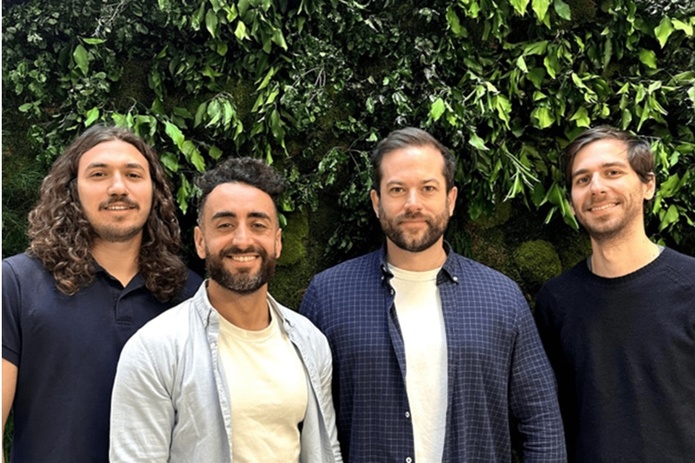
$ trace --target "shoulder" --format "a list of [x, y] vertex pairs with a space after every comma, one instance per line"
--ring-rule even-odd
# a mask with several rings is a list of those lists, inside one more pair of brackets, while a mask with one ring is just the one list
[[151, 350], [160, 349], [165, 349], [172, 346], [177, 343], [179, 339], [185, 339], [188, 335], [191, 323], [191, 313], [194, 309], [192, 306], [192, 299], [188, 299], [171, 308], [166, 310], [148, 322], [135, 333], [128, 342], [128, 344], [138, 344]]
[[318, 291], [324, 294], [328, 293], [349, 291], [356, 286], [360, 287], [371, 282], [379, 283], [381, 274], [381, 251], [377, 251], [355, 258], [346, 261], [325, 270], [315, 275], [312, 279], [309, 286], [309, 292]]
[[3, 259], [3, 273], [9, 271], [18, 276], [31, 275], [38, 271], [44, 273], [48, 273], [48, 272], [43, 265], [40, 260], [25, 253], [22, 253]]
[[461, 255], [452, 251], [448, 257], [444, 269], [449, 272], [454, 279], [464, 283], [461, 288], [468, 291], [477, 291], [492, 292], [495, 294], [503, 294], [507, 293], [511, 294], [515, 297], [521, 294], [518, 284], [513, 280], [499, 271], [474, 260]]

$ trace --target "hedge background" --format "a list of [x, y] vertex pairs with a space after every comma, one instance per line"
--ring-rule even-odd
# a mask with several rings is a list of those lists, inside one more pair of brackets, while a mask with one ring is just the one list
[[193, 252], [194, 198], [193, 176], [228, 156], [250, 155], [272, 163], [287, 176], [291, 187], [284, 200], [284, 253], [271, 290], [281, 302], [296, 308], [313, 273], [379, 246], [383, 238], [367, 197], [370, 185], [368, 151], [393, 129], [412, 124], [430, 131], [457, 154], [459, 199], [447, 236], [456, 250], [504, 272], [520, 284], [531, 302], [541, 283], [577, 262], [589, 252], [588, 240], [570, 215], [558, 159], [563, 146], [585, 127], [606, 123], [649, 137], [658, 160], [658, 192], [646, 224], [655, 241], [695, 255], [695, 4], [689, 0], [446, 0], [419, 1], [287, 0], [112, 0], [8, 0], [3, 2], [3, 140], [3, 257], [25, 250], [26, 215], [36, 199], [40, 182], [54, 158], [88, 125], [103, 121], [129, 126], [158, 150], [175, 186], [189, 264], [201, 273], [204, 268]]

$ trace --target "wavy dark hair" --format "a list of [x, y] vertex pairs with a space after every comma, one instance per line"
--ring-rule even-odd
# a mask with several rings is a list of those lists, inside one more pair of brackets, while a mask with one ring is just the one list
[[155, 151], [129, 129], [102, 125], [97, 125], [90, 128], [77, 138], [55, 162], [42, 184], [38, 203], [28, 215], [29, 226], [28, 233], [30, 244], [27, 253], [39, 259], [56, 280], [57, 288], [66, 295], [73, 295], [93, 282], [96, 269], [96, 264], [90, 253], [96, 233], [84, 213], [77, 191], [77, 177], [79, 161], [83, 154], [101, 143], [117, 140], [133, 145], [148, 161], [153, 188], [153, 200], [151, 212], [144, 226], [141, 246], [138, 261], [139, 273], [144, 277], [146, 286], [159, 301], [174, 300], [180, 293], [187, 277], [188, 270], [179, 255], [181, 248], [180, 230], [171, 190], [163, 168]]
[[381, 164], [384, 156], [390, 152], [411, 147], [420, 147], [431, 146], [441, 153], [444, 163], [443, 174], [445, 178], [447, 193], [454, 187], [454, 178], [456, 167], [456, 160], [450, 151], [440, 142], [430, 134], [422, 129], [411, 127], [407, 127], [393, 131], [384, 139], [379, 142], [371, 154], [371, 158], [373, 173], [373, 188], [379, 196], [382, 177]]

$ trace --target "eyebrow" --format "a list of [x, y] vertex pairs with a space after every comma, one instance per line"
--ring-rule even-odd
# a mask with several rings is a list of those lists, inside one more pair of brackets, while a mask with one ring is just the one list
[[[97, 168], [103, 168], [112, 167], [113, 165], [101, 162], [96, 162], [90, 164], [86, 166], [85, 170], [87, 170]], [[133, 162], [125, 164], [125, 167], [131, 169], [145, 170], [144, 166], [138, 163]]]
[[[212, 220], [224, 218], [236, 218], [238, 217], [236, 213], [232, 211], [219, 211], [212, 216]], [[253, 218], [259, 218], [268, 220], [272, 220], [269, 214], [259, 211], [255, 211], [248, 214], [248, 217]]]
[[[610, 167], [621, 167], [626, 168], [629, 164], [625, 162], [621, 161], [614, 161], [612, 162], [607, 162], [600, 165], [599, 168], [604, 169]], [[589, 169], [583, 168], [585, 169], [580, 169], [572, 173], [572, 179], [589, 172]]]

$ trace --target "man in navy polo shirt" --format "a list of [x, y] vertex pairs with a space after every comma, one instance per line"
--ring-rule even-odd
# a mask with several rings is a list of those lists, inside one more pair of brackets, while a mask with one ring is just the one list
[[98, 125], [86, 130], [56, 161], [42, 185], [40, 200], [29, 216], [30, 247], [27, 252], [2, 260], [2, 387], [3, 429], [12, 408], [14, 431], [11, 461], [16, 462], [108, 462], [110, 397], [120, 351], [131, 335], [152, 318], [194, 293], [202, 279], [189, 271], [179, 257], [180, 237], [174, 202], [162, 166], [153, 150], [134, 134], [125, 129]]
[[448, 150], [428, 133], [413, 127], [395, 131], [378, 144], [372, 156], [375, 180], [371, 196], [373, 208], [386, 236], [385, 248], [324, 271], [313, 279], [299, 309], [327, 335], [334, 358], [334, 393], [339, 439], [346, 462], [511, 462], [512, 454], [510, 428], [521, 438], [521, 457], [524, 462], [560, 463], [566, 460], [562, 427], [553, 374], [541, 344], [528, 306], [517, 285], [502, 274], [455, 253], [442, 237], [453, 212], [458, 191], [453, 183], [455, 160]]

